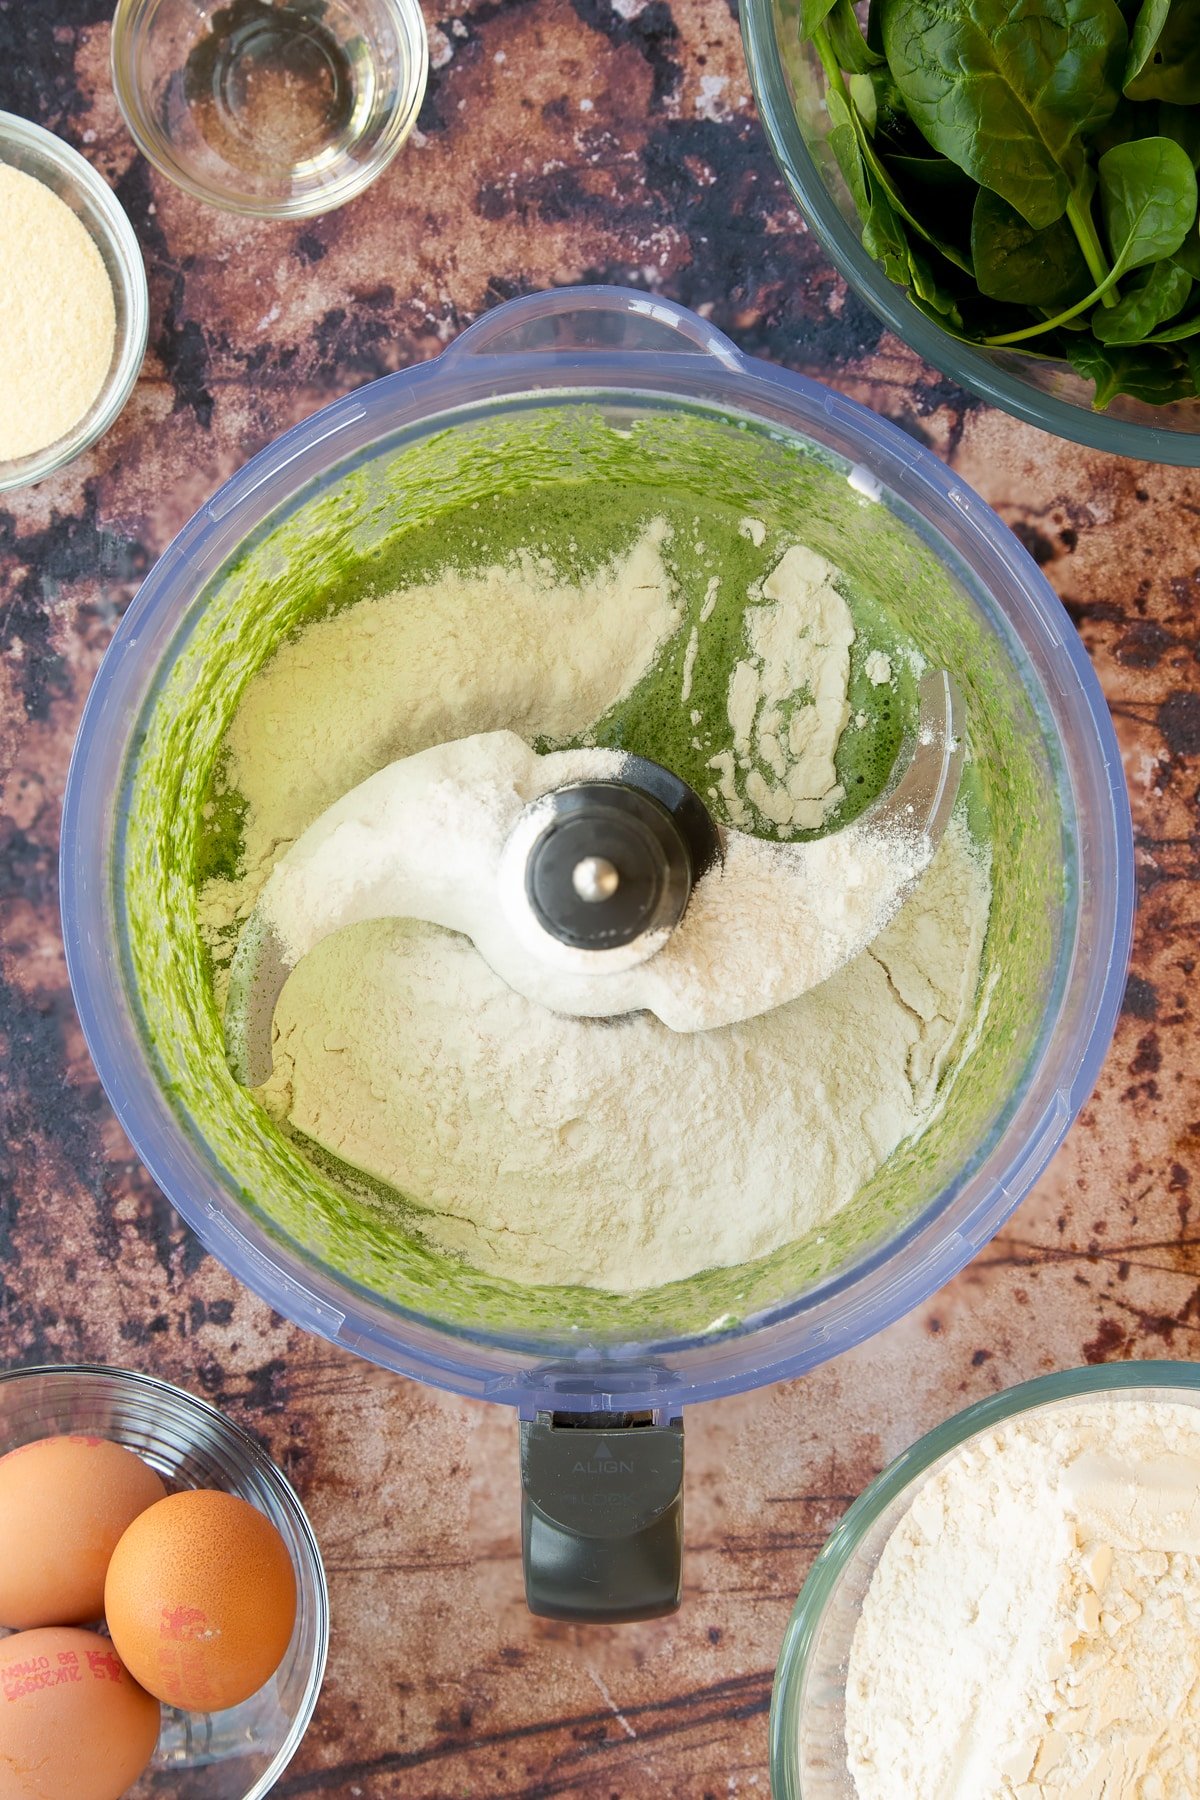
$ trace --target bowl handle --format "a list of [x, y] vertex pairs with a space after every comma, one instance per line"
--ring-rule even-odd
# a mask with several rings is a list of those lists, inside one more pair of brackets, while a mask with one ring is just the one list
[[729, 339], [697, 314], [673, 302], [635, 290], [609, 286], [580, 286], [526, 296], [502, 304], [467, 327], [442, 354], [442, 361], [471, 356], [562, 353], [652, 354], [706, 354], [730, 369], [743, 370], [747, 362]]
[[522, 1546], [527, 1602], [534, 1615], [584, 1623], [617, 1623], [654, 1618], [677, 1610], [682, 1593], [683, 1419], [663, 1413], [540, 1413], [521, 1422]]

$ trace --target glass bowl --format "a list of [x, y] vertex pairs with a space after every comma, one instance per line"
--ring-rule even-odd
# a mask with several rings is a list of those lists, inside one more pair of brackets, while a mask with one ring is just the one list
[[777, 1668], [770, 1715], [770, 1779], [774, 1800], [856, 1800], [857, 1789], [847, 1769], [844, 1730], [845, 1679], [851, 1642], [867, 1590], [886, 1543], [922, 1485], [964, 1442], [1034, 1409], [1070, 1401], [1171, 1401], [1200, 1407], [1200, 1364], [1160, 1360], [1076, 1369], [1031, 1380], [974, 1404], [926, 1435], [894, 1461], [852, 1505], [817, 1557], [791, 1616]]
[[831, 123], [825, 105], [826, 78], [815, 52], [801, 38], [800, 0], [741, 0], [741, 22], [750, 78], [770, 147], [793, 196], [828, 257], [852, 289], [923, 360], [981, 398], [1048, 432], [1104, 451], [1181, 466], [1200, 466], [1200, 399], [1157, 406], [1119, 395], [1103, 413], [1093, 410], [1094, 388], [1064, 362], [1024, 357], [1012, 350], [990, 350], [958, 340], [922, 313], [863, 247], [861, 222], [827, 141]]
[[112, 31], [112, 70], [117, 98], [131, 134], [152, 164], [190, 195], [222, 209], [258, 217], [300, 218], [333, 210], [360, 194], [391, 161], [414, 126], [428, 79], [428, 44], [418, 0], [159, 0], [118, 0]]
[[206, 1403], [153, 1377], [94, 1364], [0, 1371], [0, 1455], [45, 1437], [63, 1434], [95, 1435], [126, 1446], [155, 1468], [171, 1489], [209, 1487], [232, 1493], [256, 1506], [276, 1525], [291, 1553], [297, 1586], [297, 1620], [285, 1659], [268, 1685], [241, 1706], [208, 1716], [164, 1707], [162, 1731], [153, 1761], [125, 1800], [259, 1800], [272, 1790], [307, 1730], [322, 1685], [329, 1638], [328, 1592], [317, 1543], [297, 1496], [280, 1471], [245, 1433]]
[[112, 285], [117, 321], [110, 369], [94, 402], [69, 433], [27, 457], [0, 461], [0, 492], [21, 488], [44, 479], [75, 459], [111, 427], [127, 402], [140, 372], [147, 344], [149, 312], [147, 281], [141, 251], [129, 220], [109, 186], [84, 157], [58, 137], [34, 123], [7, 112], [0, 112], [0, 162], [42, 182], [79, 217], [101, 256]]

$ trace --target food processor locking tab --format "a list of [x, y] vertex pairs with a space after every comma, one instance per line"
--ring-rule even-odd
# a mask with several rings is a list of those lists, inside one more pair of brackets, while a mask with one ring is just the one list
[[677, 1610], [682, 1592], [682, 1516], [683, 1426], [681, 1417], [660, 1411], [648, 1414], [540, 1412], [521, 1423], [522, 1553], [528, 1607], [537, 1616], [586, 1623], [624, 1623], [659, 1617]]

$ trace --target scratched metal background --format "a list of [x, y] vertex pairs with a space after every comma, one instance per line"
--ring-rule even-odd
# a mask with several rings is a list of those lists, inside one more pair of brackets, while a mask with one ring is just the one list
[[[720, 0], [485, 0], [431, 24], [435, 69], [417, 138], [365, 198], [318, 223], [264, 226], [206, 211], [151, 174], [124, 133], [108, 82], [105, 0], [0, 0], [0, 106], [36, 118], [84, 149], [116, 188], [144, 245], [152, 293], [151, 351], [134, 400], [106, 442], [51, 483], [0, 503], [0, 1351], [4, 1364], [89, 1357], [152, 1370], [208, 1396], [266, 1441], [305, 1495], [328, 1561], [336, 1618], [329, 1677], [316, 1722], [280, 1793], [415, 1800], [708, 1797], [766, 1792], [766, 1720], [771, 1674], [787, 1613], [812, 1556], [849, 1501], [892, 1454], [964, 1402], [1045, 1370], [1109, 1358], [1192, 1355], [1200, 1324], [1200, 1242], [1191, 1209], [1200, 1138], [1194, 981], [1200, 889], [1200, 480], [1063, 446], [971, 401], [907, 354], [843, 289], [791, 208], [752, 112], [733, 10]], [[141, 575], [215, 485], [282, 428], [361, 381], [433, 354], [478, 312], [520, 291], [598, 278], [651, 286], [706, 312], [748, 350], [807, 371], [876, 406], [941, 453], [991, 501], [1048, 571], [1092, 653], [1118, 722], [1136, 811], [1141, 912], [1125, 1014], [1100, 1087], [1048, 1176], [986, 1253], [918, 1313], [813, 1377], [696, 1412], [689, 1430], [687, 1604], [671, 1622], [590, 1632], [532, 1622], [521, 1605], [513, 1418], [387, 1376], [286, 1326], [203, 1254], [138, 1165], [100, 1093], [73, 1014], [60, 944], [55, 866], [62, 790], [72, 735], [100, 656]]]

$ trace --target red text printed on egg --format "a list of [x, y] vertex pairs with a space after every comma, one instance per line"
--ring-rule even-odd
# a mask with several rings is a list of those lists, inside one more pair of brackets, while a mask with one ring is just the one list
[[[45, 1690], [83, 1681], [85, 1672], [75, 1652], [62, 1652], [54, 1660], [47, 1656], [38, 1656], [5, 1666], [0, 1671], [0, 1695], [6, 1701], [15, 1701]], [[115, 1654], [108, 1652], [86, 1652], [87, 1673], [94, 1680], [120, 1684], [126, 1679], [125, 1670]]]
[[112, 1652], [90, 1652], [86, 1653], [90, 1672], [95, 1679], [121, 1683], [125, 1678], [126, 1672], [118, 1657]]
[[164, 1642], [157, 1659], [160, 1675], [168, 1689], [190, 1695], [190, 1709], [202, 1711], [214, 1704], [215, 1695], [203, 1653], [184, 1642], [176, 1643]]
[[83, 1680], [83, 1672], [74, 1653], [59, 1655], [53, 1662], [48, 1656], [39, 1656], [6, 1666], [0, 1672], [0, 1692], [6, 1702], [13, 1702], [38, 1692]]
[[163, 1608], [159, 1634], [164, 1641], [181, 1643], [207, 1640], [212, 1634], [209, 1628], [208, 1616], [203, 1610], [191, 1607], [182, 1606], [173, 1608]]

